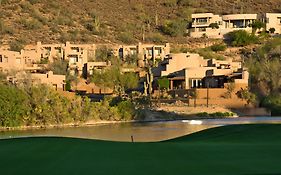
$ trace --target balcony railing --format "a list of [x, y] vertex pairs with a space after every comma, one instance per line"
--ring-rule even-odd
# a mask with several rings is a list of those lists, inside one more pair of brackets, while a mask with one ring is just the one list
[[193, 22], [192, 25], [209, 25], [209, 22], [205, 21], [207, 22]]

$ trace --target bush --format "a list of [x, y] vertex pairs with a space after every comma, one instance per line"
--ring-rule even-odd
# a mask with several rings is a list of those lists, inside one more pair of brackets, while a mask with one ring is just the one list
[[234, 113], [230, 112], [217, 112], [213, 113], [201, 112], [203, 113], [198, 113], [197, 116], [200, 117], [204, 117], [208, 118], [210, 117], [214, 118], [218, 118], [233, 117], [234, 115]]
[[124, 32], [120, 34], [119, 33], [118, 40], [119, 40], [124, 43], [127, 44], [131, 44], [135, 42], [135, 40], [133, 34], [130, 32]]
[[166, 77], [162, 77], [158, 79], [157, 82], [158, 87], [160, 87], [160, 89], [167, 89], [165, 90], [169, 89], [169, 84], [170, 86], [169, 79]]
[[228, 47], [224, 44], [215, 44], [210, 47], [212, 51], [217, 52], [221, 51], [225, 51], [227, 48]]
[[271, 34], [274, 33], [275, 33], [276, 29], [274, 28], [270, 28], [269, 31]]
[[146, 40], [154, 43], [161, 43], [165, 42], [165, 40], [164, 36], [159, 33], [150, 33], [146, 38]]
[[193, 51], [197, 53], [201, 56], [205, 58], [203, 59], [214, 59], [221, 60], [225, 60], [225, 56], [224, 58], [223, 56], [211, 51], [211, 49], [209, 48], [203, 48], [199, 49], [195, 49], [197, 50]]
[[197, 2], [194, 0], [177, 0], [177, 4], [183, 6], [192, 6]]
[[160, 27], [160, 30], [163, 34], [168, 35], [174, 37], [179, 36], [183, 36], [186, 32], [186, 28], [187, 26], [186, 21], [182, 20], [175, 20], [173, 21], [166, 21], [165, 24]]
[[252, 44], [258, 43], [258, 38], [253, 34], [249, 34], [247, 31], [243, 30], [236, 30], [238, 31], [230, 32], [228, 35], [231, 42], [231, 45], [234, 46], [238, 46], [238, 47], [242, 46], [246, 46]]
[[129, 120], [133, 119], [133, 118], [135, 114], [135, 109], [133, 103], [130, 101], [124, 101], [120, 102], [117, 106], [119, 114], [121, 118], [119, 119], [124, 120]]
[[177, 5], [177, 0], [165, 0], [165, 2], [163, 4], [164, 6], [169, 7], [173, 7]]
[[5, 25], [3, 21], [1, 19], [0, 22], [0, 34], [13, 34], [14, 32], [15, 31], [11, 28]]
[[21, 19], [20, 22], [24, 27], [31, 30], [36, 29], [40, 29], [42, 27], [42, 23], [40, 22], [36, 19], [26, 20], [28, 19]]
[[271, 110], [272, 115], [279, 116], [281, 115], [281, 95], [279, 94], [275, 95], [272, 95], [265, 97], [263, 101], [262, 102], [262, 106], [267, 108]]
[[20, 39], [12, 41], [11, 41], [9, 45], [10, 46], [10, 50], [12, 51], [16, 51], [19, 52], [24, 48], [25, 40], [21, 39]]
[[219, 29], [219, 27], [218, 23], [212, 23], [208, 26], [211, 27], [213, 29]]

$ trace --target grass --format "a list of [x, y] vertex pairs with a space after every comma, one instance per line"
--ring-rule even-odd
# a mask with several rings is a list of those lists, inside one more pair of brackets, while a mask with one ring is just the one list
[[1, 174], [26, 174], [30, 175], [35, 174], [61, 174], [88, 174], [103, 175], [119, 174], [125, 175], [129, 174], [140, 175], [148, 174], [157, 175], [174, 174], [179, 175], [183, 174], [198, 175], [208, 174], [225, 175], [258, 175], [281, 174], [281, 169], [280, 165], [281, 157], [281, 125], [237, 125], [214, 128], [187, 136], [167, 141], [155, 143], [125, 143], [91, 140], [67, 138], [27, 138], [0, 140], [0, 166]]

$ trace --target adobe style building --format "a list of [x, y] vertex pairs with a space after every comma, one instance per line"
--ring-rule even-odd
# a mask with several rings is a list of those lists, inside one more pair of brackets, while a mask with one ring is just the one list
[[212, 59], [205, 59], [198, 54], [184, 53], [180, 53], [178, 54], [171, 54], [162, 62], [158, 68], [158, 75], [156, 70], [154, 76], [157, 77], [161, 77], [166, 76], [170, 81], [170, 89], [182, 89], [201, 88], [209, 86], [211, 88], [223, 88], [225, 83], [231, 80], [235, 83], [244, 84], [248, 87], [248, 80], [249, 76], [247, 71], [243, 69], [241, 62], [223, 61]]
[[[156, 80], [161, 77], [167, 77], [170, 84], [168, 92], [175, 97], [179, 97], [186, 98], [190, 91], [196, 90], [198, 95], [198, 104], [206, 105], [206, 98], [210, 98], [209, 104], [219, 104], [224, 105], [224, 103], [230, 107], [242, 107], [247, 103], [239, 98], [234, 94], [242, 89], [246, 89], [248, 87], [249, 75], [248, 71], [243, 67], [241, 62], [234, 62], [230, 60], [223, 61], [219, 60], [211, 59], [205, 59], [198, 54], [186, 53], [181, 53], [177, 54], [170, 54], [160, 63], [158, 67], [153, 70], [154, 80]], [[232, 93], [231, 91], [232, 97], [230, 98], [223, 97], [228, 93], [228, 87], [231, 85], [235, 87]]]
[[274, 29], [274, 33], [277, 34], [281, 34], [281, 13], [267, 13], [265, 14], [266, 30], [269, 31], [272, 29]]
[[215, 38], [223, 38], [225, 34], [237, 30], [245, 30], [249, 32], [252, 32], [251, 24], [257, 20], [264, 21], [266, 24], [265, 30], [269, 33], [272, 29], [274, 34], [281, 34], [281, 13], [265, 13], [259, 20], [256, 14], [233, 14], [225, 15], [219, 16], [221, 15], [215, 15], [212, 13], [200, 13], [196, 14], [192, 14], [192, 21], [191, 26], [189, 30], [189, 36], [196, 38], [204, 37]]
[[198, 38], [202, 37], [219, 38], [223, 38], [225, 34], [237, 30], [245, 30], [249, 32], [252, 32], [252, 27], [249, 25], [252, 24], [256, 19], [257, 21], [257, 14], [235, 14], [225, 15], [219, 16], [221, 15], [215, 15], [212, 13], [200, 13], [196, 14], [192, 14], [192, 22], [190, 30], [189, 28], [189, 33], [191, 37]]
[[12, 76], [8, 76], [7, 79], [10, 83], [21, 86], [20, 85], [24, 82], [28, 81], [30, 82], [34, 85], [40, 84], [44, 84], [49, 86], [55, 89], [55, 90], [64, 91], [65, 91], [65, 84], [66, 84], [64, 75], [54, 75], [52, 71], [50, 71], [44, 74], [36, 73], [28, 73], [21, 71], [22, 72], [18, 72], [16, 75]]
[[169, 43], [167, 43], [164, 45], [144, 44], [140, 43], [137, 45], [125, 45], [117, 46], [114, 50], [114, 55], [119, 57], [120, 59], [124, 59], [128, 56], [133, 55], [137, 55], [138, 57], [138, 66], [140, 67], [144, 67], [148, 62], [150, 59], [154, 63], [158, 60], [163, 60], [166, 55], [170, 53], [170, 47]]

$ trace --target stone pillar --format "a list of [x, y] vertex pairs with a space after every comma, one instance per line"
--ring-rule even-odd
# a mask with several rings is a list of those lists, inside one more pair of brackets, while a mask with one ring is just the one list
[[173, 86], [173, 80], [170, 80], [170, 89], [173, 90], [174, 89]]

